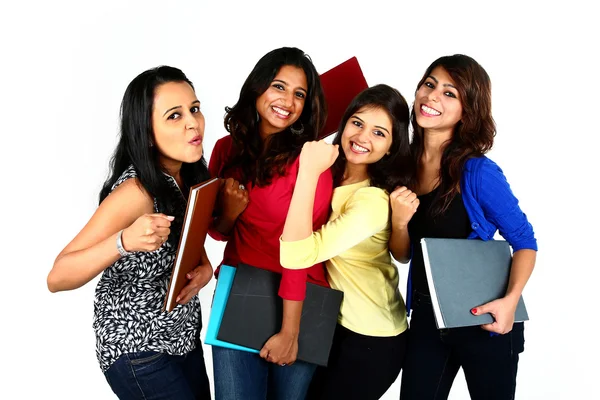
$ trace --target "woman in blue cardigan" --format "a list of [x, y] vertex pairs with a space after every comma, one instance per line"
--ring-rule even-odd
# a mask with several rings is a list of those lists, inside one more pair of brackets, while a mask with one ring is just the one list
[[[414, 193], [403, 187], [395, 190], [390, 196], [392, 211], [392, 233], [389, 247], [397, 261], [408, 262], [412, 254], [407, 309], [412, 309], [407, 352], [401, 383], [401, 400], [446, 399], [458, 370], [462, 367], [472, 399], [514, 399], [519, 354], [524, 350], [524, 323], [514, 323], [514, 314], [518, 300], [534, 268], [537, 246], [532, 227], [519, 206], [501, 169], [483, 154], [491, 149], [496, 130], [491, 111], [491, 84], [488, 74], [476, 61], [466, 55], [454, 55], [440, 58], [430, 65], [418, 85], [411, 120], [414, 130], [412, 149], [416, 174], [412, 183]], [[493, 323], [479, 326], [438, 330], [436, 326], [419, 242], [422, 237], [492, 239], [498, 230], [513, 248], [513, 261], [509, 283], [505, 296], [470, 310], [475, 315], [489, 313], [495, 318]], [[416, 210], [410, 219], [403, 217], [402, 209]], [[407, 235], [412, 245], [407, 245]]]

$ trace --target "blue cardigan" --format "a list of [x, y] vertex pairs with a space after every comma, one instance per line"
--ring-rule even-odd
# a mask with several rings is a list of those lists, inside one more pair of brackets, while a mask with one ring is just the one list
[[[514, 195], [500, 167], [486, 156], [467, 159], [460, 184], [463, 202], [473, 230], [467, 238], [471, 239], [492, 240], [497, 230], [510, 245], [514, 252], [523, 249], [537, 250], [537, 242], [535, 238], [533, 229], [526, 216], [521, 210], [518, 204], [518, 200]], [[412, 286], [410, 267], [409, 272], [406, 304], [409, 315], [411, 308]]]

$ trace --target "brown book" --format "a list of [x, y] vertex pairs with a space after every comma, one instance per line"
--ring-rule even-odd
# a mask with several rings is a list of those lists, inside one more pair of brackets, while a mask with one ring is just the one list
[[353, 57], [340, 64], [320, 75], [321, 82], [328, 109], [328, 115], [323, 129], [318, 136], [320, 140], [337, 132], [339, 124], [347, 108], [355, 97], [362, 91], [369, 88], [356, 57]]
[[204, 244], [212, 217], [215, 203], [220, 187], [220, 182], [219, 178], [214, 178], [191, 187], [189, 196], [180, 239], [177, 251], [173, 269], [163, 309], [169, 312], [173, 310], [177, 304], [175, 301], [181, 291], [190, 280], [185, 276], [200, 264], [204, 248]]

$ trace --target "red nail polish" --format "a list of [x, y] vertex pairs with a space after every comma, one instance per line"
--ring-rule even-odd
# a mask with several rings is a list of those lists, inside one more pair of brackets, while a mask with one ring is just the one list
[[472, 314], [477, 314], [477, 309], [476, 308], [472, 308], [471, 310]]

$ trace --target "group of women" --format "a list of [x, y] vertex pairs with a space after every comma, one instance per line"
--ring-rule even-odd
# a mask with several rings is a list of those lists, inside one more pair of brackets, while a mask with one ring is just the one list
[[[515, 391], [518, 360], [524, 344], [523, 323], [513, 322], [517, 302], [534, 266], [537, 246], [533, 230], [499, 167], [484, 155], [492, 146], [496, 128], [491, 113], [491, 80], [476, 60], [464, 55], [444, 56], [431, 63], [417, 86], [412, 108], [398, 90], [382, 83], [358, 93], [346, 110], [332, 144], [316, 140], [327, 117], [327, 106], [317, 71], [308, 56], [298, 48], [277, 48], [261, 58], [244, 82], [237, 103], [226, 109], [224, 125], [229, 134], [216, 142], [208, 166], [203, 157], [204, 117], [192, 83], [179, 69], [163, 66], [143, 72], [128, 85], [121, 106], [121, 136], [111, 162], [110, 174], [101, 191], [99, 206], [91, 219], [58, 256], [47, 280], [51, 292], [79, 288], [100, 274], [94, 305], [94, 323], [99, 364], [114, 393], [121, 399], [209, 399], [211, 395], [200, 341], [201, 311], [197, 294], [214, 275], [206, 253], [177, 298], [178, 305], [171, 313], [162, 311], [190, 187], [215, 175], [223, 179], [210, 236], [226, 243], [222, 264], [235, 266], [240, 262], [282, 274], [279, 294], [283, 301], [282, 329], [267, 341], [259, 354], [212, 346], [215, 398], [225, 400], [380, 399], [401, 373], [401, 399], [446, 399], [458, 370], [462, 366], [472, 399], [513, 399]], [[424, 237], [491, 240], [498, 229], [514, 251], [509, 283], [505, 296], [472, 309], [473, 314], [491, 313], [495, 321], [489, 325], [438, 330], [436, 326], [419, 241]], [[296, 360], [301, 316], [307, 281], [341, 290], [344, 294], [327, 368]], [[400, 296], [398, 271], [391, 256], [403, 263], [411, 261], [407, 301]]]

